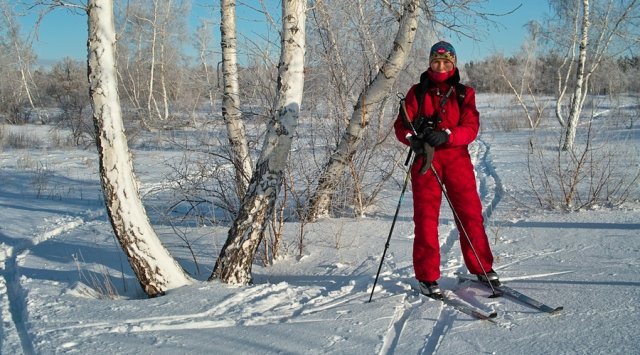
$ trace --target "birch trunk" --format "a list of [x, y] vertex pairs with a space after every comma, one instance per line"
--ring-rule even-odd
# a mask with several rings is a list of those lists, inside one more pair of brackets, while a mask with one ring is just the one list
[[155, 102], [154, 92], [155, 70], [156, 62], [155, 58], [156, 54], [157, 32], [157, 14], [158, 8], [157, 3], [158, 2], [154, 1], [153, 6], [153, 21], [148, 20], [151, 24], [152, 35], [151, 40], [150, 57], [149, 80], [147, 103], [148, 120], [153, 121], [152, 115], [152, 103], [154, 104], [155, 110], [157, 115], [160, 116], [156, 101]]
[[224, 85], [222, 104], [222, 114], [226, 127], [232, 155], [231, 159], [234, 166], [236, 179], [236, 191], [238, 196], [241, 200], [246, 192], [252, 172], [252, 163], [245, 134], [245, 128], [241, 117], [239, 93], [237, 58], [237, 49], [235, 12], [236, 6], [235, 0], [221, 0], [221, 16], [222, 20], [220, 26], [221, 36], [223, 81]]
[[331, 80], [336, 91], [336, 98], [340, 107], [339, 113], [341, 122], [348, 125], [349, 119], [348, 113], [350, 109], [348, 103], [356, 99], [356, 96], [352, 97], [349, 86], [346, 66], [341, 53], [339, 49], [336, 37], [334, 31], [331, 27], [330, 20], [330, 12], [323, 0], [316, 0], [313, 12], [316, 16], [315, 17], [318, 29], [320, 34], [326, 42], [326, 47], [325, 51], [326, 63], [329, 69]]
[[139, 195], [136, 179], [132, 167], [132, 161], [125, 136], [117, 87], [114, 46], [116, 36], [114, 25], [112, 0], [90, 0], [87, 7], [88, 17], [88, 60], [90, 92], [100, 165], [100, 174], [102, 187], [109, 218], [117, 239], [127, 256], [130, 264], [140, 284], [147, 295], [151, 297], [162, 295], [168, 290], [189, 284], [191, 280], [163, 246], [151, 225]]
[[320, 176], [318, 182], [318, 186], [311, 199], [309, 210], [306, 218], [311, 221], [315, 220], [319, 217], [328, 215], [334, 190], [339, 183], [345, 171], [356, 152], [369, 121], [368, 106], [373, 107], [385, 99], [408, 57], [416, 34], [418, 22], [419, 0], [406, 0], [404, 7], [404, 11], [400, 21], [400, 25], [391, 50], [386, 61], [371, 83], [365, 87], [359, 97], [348, 125], [336, 149], [332, 154], [329, 161]]
[[276, 101], [274, 107], [274, 116], [270, 122], [260, 157], [244, 198], [238, 216], [229, 232], [227, 240], [217, 261], [210, 279], [218, 279], [223, 282], [234, 284], [248, 284], [251, 280], [251, 269], [255, 253], [261, 241], [268, 218], [272, 215], [276, 199], [280, 191], [293, 136], [298, 123], [299, 112], [302, 99], [304, 78], [306, 0], [283, 0], [282, 5], [282, 16], [281, 53], [278, 68], [278, 81]]
[[160, 66], [160, 81], [162, 92], [163, 107], [163, 111], [161, 119], [166, 121], [169, 117], [169, 97], [167, 89], [166, 80], [166, 69], [164, 64], [166, 60], [165, 51], [165, 47], [163, 43], [161, 43], [160, 48], [160, 54], [161, 60], [159, 64]]
[[[214, 90], [213, 91], [214, 85], [212, 78], [212, 75], [209, 70], [209, 65], [207, 59], [209, 56], [209, 52], [208, 45], [210, 38], [208, 23], [205, 21], [203, 21], [196, 31], [199, 53], [199, 57], [202, 67], [206, 84], [207, 92], [207, 97], [212, 111], [215, 106], [215, 102], [216, 96]], [[194, 127], [195, 125], [195, 118], [194, 120]]]
[[363, 49], [365, 54], [370, 53], [372, 57], [368, 63], [372, 63], [372, 66], [367, 74], [371, 77], [380, 71], [378, 52], [375, 43], [372, 39], [368, 24], [365, 18], [363, 6], [363, 0], [357, 0], [356, 3], [360, 25], [358, 27], [360, 35], [362, 39], [362, 43]]
[[161, 32], [160, 43], [160, 64], [159, 62], [160, 70], [160, 83], [162, 92], [163, 110], [160, 119], [165, 121], [169, 119], [169, 96], [166, 83], [166, 79], [167, 75], [166, 66], [167, 61], [166, 57], [165, 44], [169, 35], [168, 23], [172, 13], [173, 4], [172, 0], [165, 0], [162, 16], [161, 27], [160, 34]]
[[25, 58], [23, 58], [23, 51], [25, 51], [21, 43], [19, 25], [14, 22], [14, 15], [8, 6], [8, 4], [0, 3], [0, 12], [1, 10], [8, 28], [7, 31], [10, 37], [9, 39], [14, 49], [20, 75], [21, 84], [24, 88], [27, 99], [31, 108], [35, 108], [33, 97], [30, 88], [29, 79], [31, 76], [29, 70], [29, 64]]
[[[582, 28], [575, 88], [570, 103], [570, 109], [563, 150], [573, 150], [577, 127], [582, 108], [587, 97], [590, 77], [609, 54], [608, 50], [615, 37], [626, 42], [627, 49], [635, 48], [626, 36], [630, 36], [634, 39], [638, 37], [634, 31], [636, 26], [634, 22], [639, 5], [639, 0], [624, 2], [609, 0], [603, 11], [591, 12], [589, 0], [582, 0], [583, 5]], [[600, 34], [594, 39], [589, 39], [589, 31], [595, 31]], [[591, 18], [593, 13], [595, 20], [593, 25]], [[586, 51], [589, 44], [590, 51]]]
[[[571, 99], [569, 116], [567, 120], [567, 126], [564, 144], [562, 149], [565, 150], [571, 151], [574, 145], [577, 127], [582, 106], [583, 98], [583, 86], [585, 81], [584, 76], [586, 61], [588, 40], [589, 38], [588, 33], [590, 24], [589, 17], [589, 0], [583, 0], [583, 10], [581, 39], [579, 45], [579, 52], [576, 79], [576, 85]], [[586, 92], [586, 87], [584, 89]]]

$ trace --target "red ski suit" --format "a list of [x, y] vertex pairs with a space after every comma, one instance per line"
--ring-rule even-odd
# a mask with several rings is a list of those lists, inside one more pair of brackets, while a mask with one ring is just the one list
[[[417, 84], [410, 88], [406, 96], [405, 103], [408, 119], [413, 122], [420, 117], [434, 117], [438, 112], [441, 120], [435, 130], [450, 130], [448, 142], [436, 147], [432, 164], [440, 177], [459, 219], [456, 223], [459, 231], [461, 248], [465, 263], [470, 273], [481, 274], [492, 269], [493, 257], [483, 223], [482, 206], [476, 187], [474, 170], [467, 147], [477, 136], [479, 129], [479, 113], [476, 107], [474, 89], [467, 86], [463, 105], [459, 108], [455, 84], [460, 81], [457, 67], [453, 76], [442, 83], [431, 83], [424, 97], [421, 112], [417, 113], [418, 105], [415, 95]], [[422, 157], [418, 157], [411, 168], [415, 232], [413, 247], [413, 262], [416, 278], [420, 281], [437, 281], [440, 276], [440, 249], [438, 237], [438, 224], [443, 191], [431, 169], [421, 175], [419, 171], [422, 164]], [[408, 137], [412, 134], [411, 128], [405, 123], [402, 113], [397, 118], [394, 125], [396, 136], [404, 144], [409, 145]], [[482, 264], [481, 268], [475, 255], [462, 231], [463, 226]], [[442, 108], [440, 102], [452, 85], [453, 90]], [[423, 77], [430, 72], [424, 72]]]

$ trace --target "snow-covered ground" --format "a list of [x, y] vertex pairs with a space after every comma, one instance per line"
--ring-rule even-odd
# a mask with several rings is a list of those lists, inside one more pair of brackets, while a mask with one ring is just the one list
[[[217, 251], [226, 238], [226, 227], [200, 228], [190, 235], [200, 268], [199, 274], [190, 253], [169, 227], [158, 224], [156, 229], [179, 262], [200, 281], [152, 300], [143, 297], [123, 254], [116, 243], [101, 201], [95, 152], [72, 149], [3, 149], [0, 156], [0, 354], [79, 354], [98, 353], [121, 354], [465, 354], [637, 353], [640, 334], [640, 206], [637, 187], [624, 206], [568, 213], [537, 208], [528, 189], [526, 155], [530, 130], [500, 131], [486, 129], [472, 148], [485, 209], [488, 234], [496, 257], [496, 269], [507, 284], [552, 306], [565, 306], [558, 315], [547, 315], [507, 298], [488, 298], [489, 291], [472, 283], [458, 283], [454, 273], [465, 271], [451, 214], [446, 208], [441, 217], [441, 236], [443, 260], [441, 284], [472, 305], [497, 312], [501, 326], [474, 319], [415, 293], [411, 257], [412, 232], [411, 192], [406, 194], [372, 302], [367, 302], [400, 193], [400, 187], [390, 183], [379, 208], [364, 219], [334, 218], [305, 226], [305, 256], [297, 259], [291, 245], [286, 256], [271, 267], [254, 266], [254, 286], [236, 287], [207, 282]], [[135, 151], [137, 173], [143, 192], [161, 189], [165, 159], [180, 152], [147, 150]], [[640, 137], [637, 129], [613, 126], [626, 138], [612, 142], [631, 150], [627, 163], [632, 173], [639, 168], [637, 149]], [[503, 116], [493, 97], [480, 95], [478, 105], [485, 118]], [[286, 225], [287, 242], [292, 244], [299, 232], [296, 224]], [[118, 296], [114, 299], [104, 298], [107, 274]], [[42, 130], [47, 128], [23, 125], [14, 129]]]

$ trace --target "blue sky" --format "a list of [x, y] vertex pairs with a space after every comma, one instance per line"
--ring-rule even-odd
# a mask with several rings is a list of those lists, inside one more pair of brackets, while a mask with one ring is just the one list
[[533, 20], [542, 21], [543, 16], [549, 12], [548, 1], [534, 0], [489, 0], [483, 8], [483, 12], [494, 14], [505, 14], [517, 8], [514, 12], [504, 16], [494, 17], [493, 20], [498, 24], [487, 29], [482, 30], [487, 32], [484, 37], [481, 32], [477, 36], [483, 36], [482, 41], [475, 41], [468, 39], [448, 38], [455, 47], [459, 60], [463, 62], [467, 62], [484, 58], [495, 53], [501, 53], [505, 55], [511, 55], [518, 51], [528, 35], [525, 26], [529, 21]]
[[[505, 13], [521, 5], [513, 14], [494, 18], [499, 25], [486, 30], [488, 34], [478, 41], [455, 37], [449, 38], [442, 38], [453, 43], [461, 63], [480, 59], [497, 52], [509, 55], [516, 53], [526, 36], [525, 24], [532, 19], [540, 20], [548, 8], [547, 1], [503, 0], [489, 0], [482, 9], [488, 13]], [[66, 10], [57, 10], [48, 14], [41, 22], [37, 39], [34, 43], [34, 49], [41, 63], [50, 63], [68, 56], [75, 59], [86, 59], [86, 17]], [[216, 10], [202, 4], [212, 4], [213, 0], [193, 0], [192, 13], [189, 22], [193, 29], [197, 26], [199, 18], [205, 17], [210, 18], [219, 16], [219, 9], [216, 1]], [[256, 28], [257, 21], [251, 20], [257, 17], [255, 12], [239, 6], [238, 13], [240, 31], [244, 28]], [[35, 15], [22, 18], [22, 30], [24, 34], [33, 30]], [[212, 29], [218, 37], [218, 27], [215, 23]], [[251, 4], [251, 0], [245, 2]]]

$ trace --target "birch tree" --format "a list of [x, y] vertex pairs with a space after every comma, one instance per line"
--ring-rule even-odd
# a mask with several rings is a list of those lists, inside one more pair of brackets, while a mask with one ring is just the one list
[[[530, 35], [522, 46], [522, 52], [514, 58], [518, 59], [515, 69], [510, 73], [506, 73], [505, 70], [508, 66], [503, 59], [498, 66], [501, 76], [507, 84], [513, 93], [517, 102], [522, 108], [527, 119], [529, 128], [537, 128], [542, 119], [546, 105], [537, 100], [534, 86], [534, 73], [538, 71], [537, 60], [535, 57], [537, 51], [538, 39], [539, 25], [532, 21], [527, 24]], [[532, 105], [536, 112], [530, 110], [529, 105]], [[529, 100], [524, 96], [528, 94]], [[518, 83], [519, 79], [519, 87], [515, 87]]]
[[186, 27], [186, 20], [190, 5], [189, 0], [133, 0], [126, 3], [122, 24], [123, 28], [118, 45], [120, 49], [119, 62], [120, 77], [124, 79], [122, 84], [125, 93], [136, 107], [140, 108], [146, 113], [146, 119], [142, 117], [144, 126], [156, 120], [165, 121], [170, 117], [171, 105], [169, 101], [177, 96], [176, 92], [181, 78], [171, 74], [179, 71], [181, 44], [186, 41], [184, 34]]
[[282, 0], [282, 27], [280, 60], [278, 66], [277, 92], [273, 110], [273, 116], [270, 120], [260, 156], [254, 171], [237, 217], [234, 222], [210, 278], [233, 284], [248, 284], [251, 280], [251, 270], [255, 253], [263, 237], [263, 233], [269, 218], [272, 215], [276, 199], [281, 189], [285, 170], [293, 136], [297, 127], [304, 83], [305, 30], [306, 10], [306, 0]]
[[151, 297], [162, 295], [168, 290], [190, 284], [191, 280], [164, 247], [151, 225], [140, 197], [124, 130], [118, 93], [114, 51], [116, 38], [113, 15], [113, 0], [89, 0], [86, 10], [88, 14], [88, 77], [98, 151], [101, 183], [108, 215], [115, 234], [130, 263], [144, 292]]
[[[212, 57], [213, 51], [209, 47], [212, 40], [212, 35], [210, 32], [209, 22], [202, 19], [194, 34], [195, 46], [198, 51], [198, 57], [201, 67], [201, 73], [197, 73], [193, 81], [193, 84], [203, 89], [212, 111], [215, 106], [216, 94], [213, 71], [212, 66], [209, 62], [209, 58]], [[196, 121], [194, 116], [193, 124], [196, 125]]]
[[246, 191], [252, 171], [252, 163], [245, 134], [245, 129], [241, 114], [240, 107], [238, 76], [237, 53], [236, 27], [235, 14], [236, 4], [235, 0], [221, 0], [221, 23], [220, 27], [221, 35], [223, 81], [224, 85], [222, 103], [222, 114], [227, 130], [228, 140], [231, 147], [232, 160], [236, 175], [236, 188], [239, 198], [243, 197]]
[[321, 35], [324, 50], [323, 65], [327, 67], [330, 75], [329, 77], [332, 85], [335, 89], [336, 95], [330, 98], [335, 101], [339, 108], [337, 114], [341, 122], [348, 123], [349, 102], [351, 98], [351, 92], [349, 89], [349, 81], [347, 73], [347, 68], [341, 52], [338, 46], [338, 41], [330, 23], [331, 13], [324, 0], [316, 0], [314, 8], [312, 10], [313, 18], [316, 26]]
[[419, 0], [405, 0], [402, 14], [398, 19], [400, 24], [394, 40], [394, 44], [384, 63], [377, 72], [373, 80], [364, 88], [360, 94], [348, 124], [335, 150], [331, 155], [318, 180], [318, 185], [311, 199], [307, 218], [311, 221], [328, 214], [333, 193], [358, 148], [369, 122], [370, 108], [374, 107], [384, 101], [389, 94], [390, 90], [410, 53], [417, 29], [418, 22]]
[[[585, 69], [589, 28], [590, 24], [589, 19], [589, 0], [582, 0], [582, 11], [581, 32], [578, 48], [578, 61], [573, 92], [570, 99], [569, 110], [569, 116], [567, 120], [565, 141], [562, 150], [572, 150], [575, 139], [576, 131], [583, 100], [586, 97], [587, 89], [585, 85]], [[556, 104], [556, 111], [557, 117], [560, 122], [564, 122], [561, 111], [562, 95], [566, 89], [566, 85], [561, 91]], [[579, 18], [577, 14], [574, 23], [578, 25]], [[575, 49], [575, 43], [571, 45]], [[574, 55], [573, 50], [570, 54]], [[578, 30], [578, 26], [574, 27]], [[571, 59], [571, 64], [574, 62]]]
[[[573, 2], [557, 1], [552, 2], [554, 9], [559, 16], [570, 20], [570, 27], [565, 27], [562, 36], [560, 32], [550, 33], [553, 40], [569, 38], [570, 42], [560, 43], [567, 51], [563, 64], [558, 69], [558, 84], [556, 110], [556, 116], [561, 125], [566, 127], [563, 150], [572, 151], [574, 146], [577, 128], [581, 112], [588, 93], [590, 78], [604, 60], [609, 56], [614, 55], [613, 44], [617, 41], [619, 46], [618, 51], [635, 48], [638, 44], [639, 40], [636, 32], [627, 30], [638, 27], [638, 13], [640, 9], [640, 2], [636, 0], [608, 0], [604, 1], [574, 0]], [[571, 92], [568, 115], [565, 119], [562, 108], [566, 92]], [[577, 61], [574, 73], [573, 65], [577, 56]], [[573, 34], [567, 37], [566, 32]], [[590, 10], [594, 7], [596, 11]]]
[[[34, 97], [31, 87], [34, 85], [31, 73], [31, 66], [34, 58], [31, 52], [31, 48], [21, 39], [20, 31], [20, 27], [16, 20], [16, 15], [6, 1], [0, 1], [0, 22], [6, 30], [6, 43], [0, 47], [6, 53], [13, 57], [14, 64], [19, 74], [19, 85], [11, 84], [14, 95], [20, 96], [24, 95], [31, 108], [35, 108]], [[16, 85], [19, 89], [15, 90]]]

